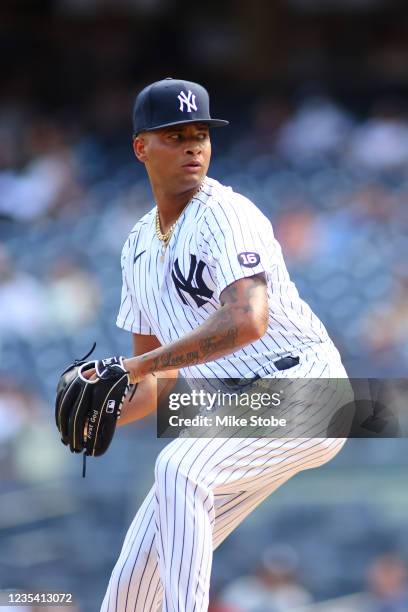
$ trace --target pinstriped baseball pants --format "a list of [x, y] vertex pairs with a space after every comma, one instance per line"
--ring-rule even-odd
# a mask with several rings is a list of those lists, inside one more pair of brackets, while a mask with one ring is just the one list
[[[176, 439], [163, 449], [156, 460], [154, 484], [135, 517], [128, 531], [118, 560], [112, 573], [100, 612], [207, 612], [209, 603], [209, 590], [213, 550], [236, 528], [248, 514], [282, 484], [300, 471], [320, 466], [334, 457], [345, 443], [345, 438], [220, 438]], [[282, 378], [347, 378], [336, 350], [324, 344], [303, 352], [300, 364], [287, 371], [279, 372], [272, 376]], [[338, 404], [351, 401], [351, 396], [344, 397], [344, 390]]]

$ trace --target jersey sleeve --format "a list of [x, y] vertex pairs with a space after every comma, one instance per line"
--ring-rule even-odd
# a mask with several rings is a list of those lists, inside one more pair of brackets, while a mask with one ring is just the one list
[[132, 286], [132, 277], [133, 267], [131, 264], [130, 240], [128, 240], [123, 247], [121, 259], [122, 277], [122, 282], [121, 301], [116, 321], [116, 325], [124, 330], [139, 334], [148, 335], [152, 335], [153, 331], [143, 315], [138, 305]]
[[202, 249], [207, 261], [206, 262], [216, 275], [218, 295], [230, 284], [242, 278], [249, 277], [263, 272], [267, 274], [271, 267], [271, 249], [267, 246], [271, 244], [270, 236], [274, 236], [270, 222], [254, 204], [242, 196], [235, 195], [234, 199], [230, 202], [212, 206], [206, 213], [202, 227]]

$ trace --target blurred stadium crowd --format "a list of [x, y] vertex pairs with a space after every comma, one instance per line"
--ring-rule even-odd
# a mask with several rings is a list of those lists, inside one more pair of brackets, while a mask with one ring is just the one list
[[[98, 356], [130, 352], [130, 337], [114, 327], [121, 289], [120, 250], [133, 223], [154, 204], [142, 168], [133, 157], [126, 127], [130, 107], [116, 101], [100, 111], [109, 115], [107, 132], [95, 134], [67, 111], [54, 116], [5, 105], [0, 108], [0, 491], [2, 497], [0, 587], [37, 585], [44, 577], [58, 588], [76, 589], [83, 610], [96, 610], [125, 528], [151, 479], [146, 464], [153, 459], [162, 441], [155, 441], [152, 423], [131, 432], [120, 431], [114, 452], [100, 460], [103, 478], [93, 475], [86, 487], [78, 491], [79, 464], [65, 455], [53, 430], [53, 400], [57, 374], [73, 357], [81, 357], [96, 340]], [[220, 143], [215, 132], [211, 175], [252, 198], [271, 220], [291, 274], [301, 294], [324, 321], [339, 348], [350, 376], [406, 377], [408, 354], [408, 117], [404, 104], [396, 98], [377, 98], [367, 116], [356, 115], [319, 90], [294, 100], [278, 96], [265, 97], [255, 103], [245, 126], [237, 108], [232, 114], [229, 140]], [[401, 555], [408, 555], [408, 540], [403, 517], [387, 512], [380, 516], [372, 508], [380, 478], [363, 502], [353, 498], [347, 508], [302, 507], [277, 509], [274, 514], [261, 513], [242, 533], [239, 554], [227, 545], [215, 560], [215, 591], [212, 612], [278, 612], [309, 605], [311, 601], [368, 589], [363, 602], [343, 609], [396, 612], [408, 609], [407, 570]], [[350, 451], [336, 460], [340, 475], [357, 466], [400, 468], [408, 463], [404, 449], [396, 440], [378, 440], [374, 453], [367, 440], [349, 441]], [[282, 541], [294, 548], [267, 549], [254, 575], [232, 581], [250, 570], [250, 559], [244, 556], [245, 542], [251, 542], [252, 558], [265, 544]], [[82, 544], [91, 521], [99, 536], [87, 551]], [[61, 528], [78, 535], [68, 543], [61, 538]], [[93, 578], [92, 590], [83, 585], [83, 571]], [[298, 567], [303, 571], [303, 585], [298, 584]], [[54, 499], [51, 512], [43, 509]], [[16, 532], [22, 525], [24, 538]], [[359, 482], [367, 483], [365, 472]], [[265, 527], [271, 536], [265, 541]]]

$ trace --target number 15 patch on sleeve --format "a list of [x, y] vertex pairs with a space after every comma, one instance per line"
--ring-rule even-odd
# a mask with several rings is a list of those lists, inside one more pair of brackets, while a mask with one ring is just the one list
[[260, 256], [258, 253], [252, 252], [240, 252], [237, 257], [240, 264], [245, 267], [251, 268], [257, 266], [260, 262]]

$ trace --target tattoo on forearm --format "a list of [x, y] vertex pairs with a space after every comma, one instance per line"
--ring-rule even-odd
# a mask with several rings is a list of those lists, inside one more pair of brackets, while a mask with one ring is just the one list
[[[192, 365], [196, 364], [199, 360], [199, 355], [198, 351], [192, 351], [185, 353], [176, 354], [172, 351], [166, 351], [162, 356], [153, 358], [152, 364], [149, 369], [149, 372], [154, 372], [163, 369], [174, 367], [181, 367], [187, 365]], [[148, 359], [148, 354], [146, 357], [142, 357], [142, 359]]]
[[201, 357], [206, 357], [213, 356], [221, 350], [235, 348], [237, 347], [238, 327], [232, 327], [228, 329], [227, 334], [220, 335], [210, 336], [204, 339], [199, 342], [200, 351]]
[[[160, 360], [158, 357], [154, 357], [156, 358], [153, 358], [153, 362], [151, 367], [149, 371], [152, 372], [154, 372], [158, 370], [159, 368]], [[140, 358], [143, 360], [147, 359], [146, 358], [144, 355]]]
[[[180, 367], [197, 364], [203, 359], [208, 359], [210, 356], [216, 358], [219, 352], [228, 349], [232, 349], [237, 348], [238, 328], [233, 326], [225, 333], [210, 336], [198, 342], [199, 347], [199, 351], [191, 351], [184, 353], [179, 353], [172, 351], [167, 351], [159, 357], [154, 357], [148, 371], [152, 372], [173, 367]], [[148, 354], [141, 359], [149, 359]]]

